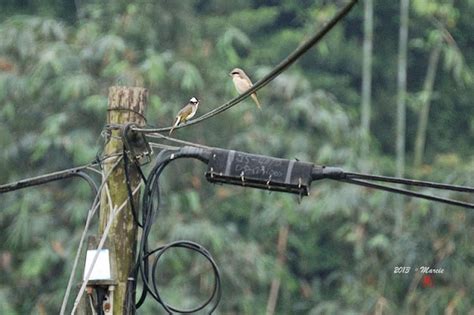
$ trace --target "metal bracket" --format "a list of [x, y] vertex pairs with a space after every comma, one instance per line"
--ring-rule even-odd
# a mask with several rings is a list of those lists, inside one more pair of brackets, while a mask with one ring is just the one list
[[136, 162], [140, 165], [144, 165], [151, 162], [151, 156], [153, 151], [148, 142], [144, 134], [133, 130], [131, 128], [137, 126], [133, 123], [125, 124], [121, 129], [121, 135], [126, 151], [126, 152], [130, 159]]

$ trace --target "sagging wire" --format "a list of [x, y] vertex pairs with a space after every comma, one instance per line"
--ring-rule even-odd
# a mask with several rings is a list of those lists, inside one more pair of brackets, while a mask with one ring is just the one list
[[352, 179], [343, 179], [339, 180], [339, 181], [357, 185], [390, 192], [428, 200], [439, 202], [451, 205], [458, 206], [466, 208], [474, 209], [474, 204], [446, 198], [430, 195], [420, 193], [400, 188], [397, 188], [373, 183], [363, 180]]
[[317, 166], [313, 168], [312, 177], [313, 180], [328, 179], [332, 179], [338, 181], [390, 192], [409, 196], [443, 203], [467, 208], [474, 209], [474, 204], [452, 199], [422, 193], [401, 188], [372, 183], [371, 181], [382, 182], [388, 182], [397, 184], [401, 184], [409, 186], [415, 186], [443, 190], [470, 193], [474, 193], [474, 187], [446, 184], [427, 181], [385, 176], [367, 174], [352, 172], [347, 172], [340, 168], [336, 167]]
[[[86, 287], [93, 270], [95, 264], [108, 236], [110, 229], [115, 218], [122, 210], [126, 206], [129, 201], [129, 197], [118, 207], [112, 207], [112, 204], [110, 194], [107, 183], [106, 182], [105, 187], [106, 193], [109, 200], [110, 213], [110, 217], [109, 217], [95, 254], [93, 257], [90, 268], [86, 273], [85, 277], [81, 286], [75, 300], [73, 309], [70, 314], [75, 314], [78, 306]], [[136, 194], [139, 190], [142, 185], [141, 183], [132, 191], [132, 195]]]
[[[219, 269], [216, 263], [206, 248], [194, 242], [185, 240], [179, 240], [166, 245], [161, 246], [149, 252], [143, 259], [148, 260], [150, 256], [155, 255], [150, 273], [152, 277], [152, 287], [153, 291], [151, 292], [154, 298], [162, 304], [166, 311], [170, 313], [174, 312], [183, 313], [194, 313], [206, 308], [215, 298], [220, 301], [221, 295], [220, 282], [221, 282]], [[167, 250], [173, 248], [184, 248], [196, 252], [201, 255], [211, 264], [214, 274], [214, 283], [212, 292], [207, 300], [196, 307], [188, 309], [180, 309], [164, 302], [159, 292], [158, 286], [156, 282], [155, 277], [159, 260]], [[214, 311], [218, 304], [216, 302], [209, 312], [210, 315]]]
[[159, 143], [149, 142], [150, 147], [155, 148], [157, 148], [167, 150], [176, 150], [180, 148], [179, 146], [174, 146], [161, 144]]
[[55, 181], [66, 179], [73, 177], [78, 177], [86, 180], [91, 187], [93, 191], [97, 192], [97, 187], [91, 177], [84, 173], [84, 170], [94, 165], [95, 164], [91, 163], [86, 165], [78, 167], [71, 168], [64, 170], [51, 173], [30, 178], [23, 179], [16, 182], [5, 184], [0, 186], [0, 193], [5, 193], [29, 187], [41, 185], [49, 183]]
[[[349, 13], [358, 0], [351, 0], [348, 4], [339, 11], [328, 23], [324, 25], [322, 29], [300, 45], [265, 76], [254, 84], [250, 89], [237, 97], [195, 119], [190, 120], [174, 128], [177, 129], [187, 127], [199, 123], [216, 115], [236, 105], [258, 90], [264, 87], [295, 62], [304, 54], [321, 40], [341, 19]], [[171, 130], [172, 127], [156, 128], [143, 128], [133, 127], [132, 130], [147, 133], [165, 132]]]
[[[98, 193], [98, 189], [97, 185], [91, 176], [84, 172], [84, 171], [80, 171], [76, 173], [71, 175], [72, 176], [74, 176], [82, 178], [88, 183], [92, 191], [96, 194]], [[87, 167], [86, 169], [88, 169]]]
[[72, 286], [72, 284], [77, 268], [79, 259], [88, 230], [93, 217], [97, 210], [100, 205], [100, 196], [104, 186], [111, 174], [119, 164], [123, 157], [119, 157], [113, 165], [107, 174], [102, 174], [103, 176], [101, 184], [98, 189], [92, 205], [88, 212], [85, 225], [80, 239], [79, 244], [74, 261], [72, 270], [71, 271], [66, 290], [62, 303], [60, 311], [60, 315], [64, 315], [66, 310], [67, 304]]
[[0, 186], [0, 193], [5, 193], [29, 187], [41, 185], [60, 180], [67, 179], [71, 177], [78, 177], [86, 180], [91, 187], [93, 191], [97, 192], [98, 189], [97, 186], [91, 177], [83, 171], [90, 169], [91, 167], [99, 165], [106, 160], [120, 155], [122, 154], [115, 154], [108, 156], [104, 157], [99, 160], [97, 160], [85, 165], [71, 168], [42, 175], [28, 178], [17, 181], [12, 183], [8, 183]]
[[387, 182], [407, 185], [425, 187], [439, 189], [455, 191], [462, 192], [474, 192], [474, 187], [461, 186], [457, 185], [445, 184], [433, 182], [418, 180], [402, 178], [385, 176], [365, 174], [352, 172], [345, 172], [346, 178], [351, 179], [359, 179], [377, 181]]
[[[63, 315], [67, 306], [67, 301], [69, 297], [75, 273], [77, 269], [78, 262], [82, 248], [90, 223], [100, 204], [98, 201], [104, 184], [114, 168], [119, 164], [122, 158], [121, 154], [114, 154], [102, 157], [88, 164], [42, 175], [21, 180], [16, 182], [0, 185], [0, 193], [5, 193], [25, 188], [46, 184], [55, 181], [66, 179], [73, 177], [78, 177], [84, 179], [95, 193], [95, 197], [86, 219], [86, 223], [81, 237], [71, 273], [68, 282], [66, 290], [61, 307], [60, 314]], [[111, 170], [105, 177], [103, 177], [102, 183], [99, 188], [90, 175], [89, 175], [83, 171], [88, 170], [100, 173], [101, 172], [92, 167], [100, 165], [108, 159], [118, 158]]]
[[[205, 145], [187, 141], [175, 138], [168, 136], [163, 135], [159, 133], [153, 133], [151, 134], [147, 134], [147, 137], [163, 139], [176, 143], [177, 143], [194, 147], [197, 147], [207, 149], [211, 149], [211, 147]], [[178, 147], [175, 147], [171, 149], [175, 149]]]
[[[37, 177], [26, 179], [13, 183], [0, 186], [4, 190], [0, 192], [6, 192], [42, 184], [74, 176], [79, 176], [87, 180], [92, 188], [93, 187], [96, 194], [92, 205], [88, 212], [84, 229], [81, 237], [71, 273], [69, 278], [68, 283], [61, 307], [60, 314], [64, 315], [72, 286], [72, 282], [76, 272], [79, 258], [83, 247], [84, 241], [92, 219], [97, 210], [100, 205], [99, 200], [100, 194], [103, 189], [106, 182], [113, 170], [116, 168], [123, 158], [125, 160], [124, 165], [130, 165], [127, 154], [120, 153], [104, 157], [97, 161], [95, 161], [83, 166], [68, 169], [43, 175]], [[82, 170], [90, 170], [102, 174], [101, 172], [92, 167], [114, 157], [119, 157], [110, 170], [104, 177], [99, 188], [89, 175]], [[130, 189], [130, 183], [129, 170], [126, 166], [125, 173], [127, 184], [127, 189], [133, 216], [137, 225], [142, 226], [138, 219], [138, 215], [133, 202], [133, 196], [137, 190], [133, 193]], [[142, 178], [146, 183], [146, 179], [140, 167], [136, 165], [137, 168]], [[155, 144], [159, 147], [168, 149], [173, 148], [180, 148], [177, 147]], [[177, 139], [169, 139], [171, 140], [180, 141]]]
[[[165, 150], [160, 152], [156, 158], [156, 162], [148, 177], [145, 187], [142, 199], [142, 223], [143, 225], [136, 263], [134, 269], [134, 279], [140, 278], [143, 284], [142, 292], [135, 305], [136, 309], [140, 308], [149, 293], [164, 309], [169, 315], [174, 312], [181, 313], [192, 313], [203, 309], [209, 306], [209, 314], [213, 313], [217, 307], [221, 298], [221, 286], [220, 273], [217, 265], [207, 250], [200, 245], [190, 241], [178, 241], [150, 250], [148, 238], [157, 214], [159, 210], [160, 202], [159, 177], [167, 165], [172, 161], [179, 158], [191, 157], [203, 160], [202, 148], [189, 147], [176, 150]], [[180, 309], [165, 302], [159, 292], [155, 275], [158, 265], [159, 258], [163, 255], [166, 250], [177, 247], [185, 248], [197, 252], [206, 258], [211, 265], [214, 273], [214, 286], [209, 298], [201, 304], [191, 309]], [[134, 285], [133, 292], [136, 290], [137, 281], [133, 281]], [[150, 265], [151, 256], [155, 256], [152, 264]]]

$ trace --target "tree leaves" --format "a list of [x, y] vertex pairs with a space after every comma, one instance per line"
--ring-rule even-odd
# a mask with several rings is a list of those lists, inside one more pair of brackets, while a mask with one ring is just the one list
[[169, 74], [172, 79], [176, 82], [180, 82], [179, 87], [185, 91], [190, 91], [201, 90], [203, 86], [203, 82], [202, 77], [199, 71], [196, 66], [188, 62], [184, 61], [178, 61], [173, 64], [169, 70]]
[[[236, 95], [227, 72], [235, 66], [243, 67], [256, 82], [331, 15], [337, 6], [319, 1], [196, 1], [192, 2], [162, 1], [113, 1], [105, 6], [94, 0], [81, 8], [81, 17], [75, 25], [64, 24], [59, 17], [16, 16], [0, 22], [0, 165], [1, 183], [90, 161], [95, 155], [106, 114], [107, 88], [115, 84], [142, 85], [150, 90], [148, 121], [159, 126], [169, 125], [177, 111], [192, 95], [202, 99], [198, 115], [215, 107]], [[185, 238], [204, 244], [209, 249], [223, 273], [224, 296], [219, 313], [263, 314], [272, 277], [282, 276], [277, 313], [300, 314], [403, 312], [409, 307], [440, 313], [459, 295], [456, 311], [467, 314], [473, 297], [458, 293], [474, 291], [467, 268], [472, 252], [471, 213], [416, 200], [406, 201], [407, 224], [399, 240], [391, 234], [394, 218], [390, 194], [333, 182], [314, 182], [311, 194], [300, 202], [295, 196], [242, 188], [207, 184], [203, 179], [204, 166], [181, 161], [169, 168], [161, 180], [162, 204], [152, 236], [154, 245]], [[393, 174], [393, 114], [395, 45], [398, 25], [392, 2], [383, 1], [375, 8], [374, 81], [371, 151], [361, 157], [358, 118], [361, 44], [360, 15], [350, 15], [321, 44], [258, 93], [264, 109], [260, 113], [249, 100], [204, 123], [177, 131], [177, 137], [210, 145], [358, 170], [363, 167], [375, 174]], [[30, 313], [40, 306], [48, 313], [58, 312], [54, 302], [62, 296], [70, 266], [69, 256], [76, 246], [90, 201], [90, 192], [85, 184], [67, 181], [1, 197], [0, 225], [8, 240], [0, 245], [0, 313]], [[417, 92], [425, 74], [426, 50], [443, 35], [443, 70], [436, 82], [437, 99], [428, 131], [426, 164], [410, 172], [414, 178], [473, 185], [472, 136], [472, 94], [469, 89], [459, 89], [459, 84], [471, 85], [470, 10], [463, 10], [463, 15], [443, 1], [415, 0], [412, 7], [411, 42], [408, 77], [410, 97], [413, 105], [427, 96]], [[392, 274], [394, 265], [444, 265], [450, 274], [435, 279], [435, 287], [425, 290], [418, 286], [412, 295], [406, 293], [411, 279]], [[194, 276], [203, 264], [179, 256], [171, 258], [164, 274], [171, 285], [185, 281], [187, 266]], [[289, 224], [288, 254], [283, 269], [276, 268], [276, 239], [280, 225]], [[184, 284], [186, 303], [194, 303], [199, 296], [199, 283]], [[450, 31], [453, 41], [430, 20], [433, 14]], [[11, 271], [5, 272], [2, 253], [12, 254]], [[183, 299], [178, 285], [169, 294], [176, 303]], [[417, 108], [408, 111], [409, 135]], [[144, 313], [161, 311], [147, 301]]]

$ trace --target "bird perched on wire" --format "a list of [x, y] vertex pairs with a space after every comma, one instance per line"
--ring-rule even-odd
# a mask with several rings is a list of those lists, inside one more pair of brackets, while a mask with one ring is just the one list
[[[238, 68], [234, 68], [229, 74], [232, 78], [235, 87], [240, 94], [241, 94], [245, 92], [253, 86], [253, 85], [250, 79], [242, 69]], [[255, 92], [251, 94], [251, 96], [254, 101], [259, 109], [261, 109], [260, 103], [259, 102], [257, 98], [257, 94]]]
[[189, 101], [187, 105], [186, 105], [180, 110], [176, 116], [174, 124], [169, 133], [171, 135], [172, 132], [174, 128], [180, 124], [185, 122], [190, 119], [194, 116], [198, 108], [200, 102], [196, 97], [192, 97]]

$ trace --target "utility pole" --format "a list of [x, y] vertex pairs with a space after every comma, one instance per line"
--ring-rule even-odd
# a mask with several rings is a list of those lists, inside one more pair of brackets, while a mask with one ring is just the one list
[[[108, 237], [108, 242], [111, 255], [110, 259], [112, 274], [117, 285], [114, 291], [113, 304], [113, 315], [120, 315], [130, 314], [127, 305], [133, 305], [134, 301], [130, 301], [132, 295], [127, 295], [127, 287], [129, 291], [133, 283], [128, 280], [133, 267], [136, 252], [137, 230], [129, 204], [117, 216], [113, 222]], [[133, 87], [114, 86], [109, 88], [107, 122], [111, 125], [123, 125], [129, 123], [134, 123], [138, 126], [145, 126], [144, 115], [148, 100], [148, 92], [145, 88]], [[108, 181], [108, 185], [113, 208], [118, 207], [128, 198], [123, 162], [112, 171]], [[121, 139], [120, 130], [113, 129], [104, 150], [104, 154], [108, 156], [123, 153], [123, 143]], [[103, 233], [109, 217], [111, 215], [108, 197], [104, 189], [101, 195], [99, 238]], [[140, 179], [138, 172], [133, 168], [129, 171], [132, 191], [139, 185]], [[104, 172], [108, 174], [114, 163], [113, 161], [104, 164]], [[137, 192], [133, 201], [138, 209], [139, 194]]]

